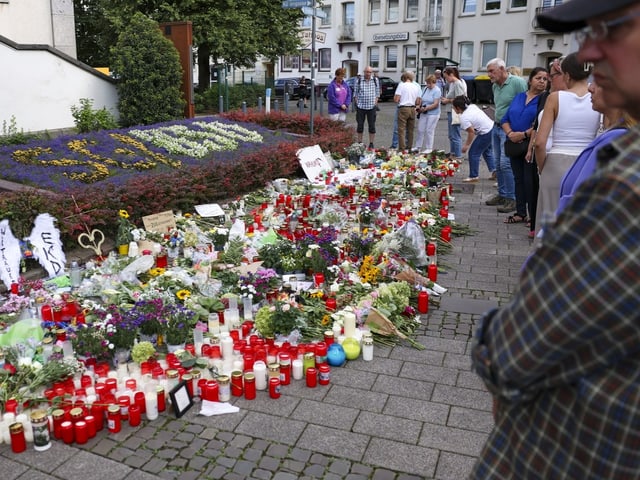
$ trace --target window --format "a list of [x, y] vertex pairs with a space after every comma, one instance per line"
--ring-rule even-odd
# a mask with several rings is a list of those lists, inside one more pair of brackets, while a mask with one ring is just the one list
[[482, 45], [481, 69], [485, 69], [488, 61], [492, 59], [497, 57], [497, 42], [483, 42]]
[[429, 0], [428, 4], [427, 23], [426, 28], [428, 32], [440, 32], [441, 28], [442, 16], [442, 0]]
[[415, 71], [417, 64], [417, 46], [404, 46], [404, 67], [411, 70]]
[[380, 52], [379, 47], [375, 46], [371, 47], [368, 47], [367, 52], [367, 64], [375, 69], [379, 69]]
[[281, 57], [281, 71], [291, 71], [293, 68], [293, 56], [289, 55], [286, 55]]
[[527, 6], [527, 0], [511, 0], [510, 7], [511, 9], [526, 8]]
[[380, 0], [369, 0], [369, 24], [380, 24]]
[[368, 63], [371, 67], [375, 69], [379, 69], [380, 65], [380, 48], [377, 46], [373, 46], [368, 48]]
[[416, 20], [418, 17], [418, 0], [407, 0], [407, 4], [406, 19], [409, 20]]
[[325, 6], [319, 7], [319, 10], [323, 12], [326, 16], [325, 17], [321, 19], [321, 26], [330, 26], [331, 24], [331, 6], [329, 5]]
[[303, 49], [301, 53], [301, 63], [300, 70], [302, 70], [306, 71], [310, 70], [311, 64], [311, 50], [309, 49]]
[[355, 6], [354, 2], [347, 2], [343, 4], [343, 25], [355, 25]]
[[562, 0], [543, 0], [542, 5], [543, 9], [548, 9], [557, 6], [561, 5], [563, 3]]
[[310, 15], [306, 15], [302, 18], [301, 23], [301, 27], [306, 28], [311, 28], [312, 26], [312, 18]]
[[397, 69], [397, 46], [385, 46], [385, 52], [386, 62], [385, 69]]
[[474, 46], [472, 42], [461, 42], [459, 45], [459, 70], [472, 70], [473, 66], [473, 52]]
[[398, 22], [399, 18], [399, 0], [388, 0], [387, 17], [387, 22]]
[[476, 0], [463, 0], [463, 4], [462, 13], [465, 14], [471, 14], [476, 12]]
[[496, 12], [500, 10], [500, 0], [485, 0], [485, 12]]
[[320, 48], [319, 51], [319, 71], [331, 71], [331, 48]]
[[508, 41], [506, 47], [506, 55], [505, 62], [507, 66], [515, 66], [522, 67], [523, 43], [522, 41]]

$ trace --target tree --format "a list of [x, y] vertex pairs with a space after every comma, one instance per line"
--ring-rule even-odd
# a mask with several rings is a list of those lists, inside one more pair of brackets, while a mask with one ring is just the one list
[[[201, 78], [200, 85], [208, 85], [209, 58], [237, 67], [253, 66], [261, 55], [274, 62], [279, 56], [296, 52], [300, 47], [298, 36], [298, 24], [302, 14], [300, 9], [282, 9], [282, 0], [176, 0], [170, 2], [166, 0], [73, 0], [77, 4], [82, 5], [81, 16], [98, 16], [100, 20], [94, 17], [82, 19], [78, 32], [85, 36], [77, 38], [78, 50], [82, 52], [81, 61], [90, 58], [104, 58], [107, 54], [91, 51], [95, 48], [104, 51], [111, 31], [121, 32], [137, 11], [158, 22], [182, 21], [189, 20], [193, 26], [194, 43], [197, 47]], [[109, 28], [99, 28], [106, 24]]]
[[119, 109], [121, 121], [125, 126], [156, 123], [181, 117], [185, 103], [180, 90], [182, 70], [178, 53], [171, 41], [164, 37], [156, 22], [141, 13], [134, 13], [130, 22], [122, 31], [115, 46], [112, 50], [112, 71], [118, 80], [117, 87], [119, 95]]

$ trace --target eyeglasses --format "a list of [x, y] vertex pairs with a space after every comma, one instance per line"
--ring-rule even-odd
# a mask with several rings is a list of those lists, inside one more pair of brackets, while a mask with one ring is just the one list
[[640, 17], [640, 11], [636, 11], [624, 16], [608, 21], [603, 21], [595, 22], [592, 26], [588, 26], [580, 30], [575, 32], [575, 37], [581, 48], [588, 38], [593, 41], [602, 41], [611, 36], [613, 29], [631, 21], [637, 17]]

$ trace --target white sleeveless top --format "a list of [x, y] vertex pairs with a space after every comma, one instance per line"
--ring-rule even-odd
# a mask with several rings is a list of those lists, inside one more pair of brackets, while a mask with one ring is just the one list
[[594, 139], [598, 131], [600, 114], [592, 109], [591, 94], [589, 93], [581, 97], [572, 92], [564, 91], [559, 91], [559, 104], [557, 117], [553, 125], [553, 143], [549, 153], [557, 153], [577, 155]]

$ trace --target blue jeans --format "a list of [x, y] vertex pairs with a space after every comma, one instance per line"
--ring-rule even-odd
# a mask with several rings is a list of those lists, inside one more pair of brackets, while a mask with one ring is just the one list
[[493, 171], [494, 160], [492, 150], [492, 133], [490, 132], [483, 135], [477, 135], [471, 145], [468, 152], [470, 171], [470, 177], [473, 178], [479, 177], [479, 171], [480, 157], [483, 156], [490, 171]]
[[462, 142], [460, 129], [460, 125], [451, 125], [452, 116], [451, 112], [447, 112], [448, 137], [450, 142], [450, 152], [452, 156], [458, 157], [462, 157]]
[[494, 125], [492, 132], [493, 150], [496, 161], [496, 176], [498, 184], [498, 196], [512, 200], [515, 200], [515, 187], [514, 178], [509, 157], [505, 156], [503, 145], [506, 139], [506, 134], [501, 127]]

